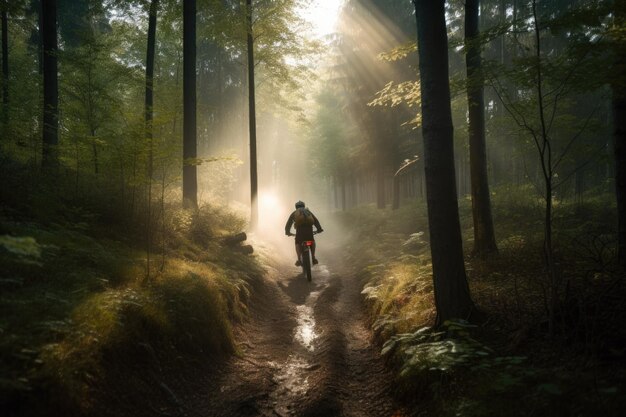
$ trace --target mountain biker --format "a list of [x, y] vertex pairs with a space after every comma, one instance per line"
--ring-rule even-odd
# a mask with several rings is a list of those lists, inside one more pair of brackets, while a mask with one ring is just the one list
[[[299, 200], [295, 205], [296, 210], [290, 215], [285, 226], [285, 234], [288, 236], [294, 236], [291, 232], [292, 226], [295, 226], [296, 231], [295, 238], [295, 246], [297, 257], [296, 266], [301, 266], [301, 254], [302, 252], [301, 243], [305, 241], [314, 241], [313, 225], [316, 227], [316, 233], [321, 233], [323, 230], [318, 220], [308, 208], [305, 208], [305, 203]], [[318, 260], [315, 256], [315, 250], [316, 246], [314, 242], [311, 249], [313, 264], [318, 264]]]

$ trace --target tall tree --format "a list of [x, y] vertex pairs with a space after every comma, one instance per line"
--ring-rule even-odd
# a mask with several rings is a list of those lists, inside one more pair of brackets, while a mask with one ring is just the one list
[[43, 88], [44, 92], [43, 125], [43, 143], [42, 166], [49, 168], [55, 168], [58, 164], [58, 89], [57, 56], [58, 49], [57, 40], [57, 4], [56, 0], [42, 0], [42, 6], [41, 27], [43, 47]]
[[2, 27], [2, 94], [3, 104], [2, 115], [3, 123], [5, 127], [8, 123], [9, 87], [9, 76], [8, 53], [8, 13], [7, 8], [9, 3], [5, 0], [2, 5], [1, 19]]
[[449, 319], [458, 318], [468, 319], [473, 309], [473, 303], [470, 297], [463, 257], [462, 242], [455, 179], [452, 117], [451, 112], [448, 61], [448, 44], [445, 15], [445, 0], [413, 0], [416, 12], [420, 78], [422, 101], [422, 130], [424, 145], [424, 158], [430, 240], [433, 270], [434, 290], [438, 325]]
[[612, 93], [613, 91], [612, 103], [614, 130], [613, 134], [615, 161], [615, 178], [618, 218], [618, 259], [621, 266], [626, 266], [626, 87], [624, 79], [624, 72], [626, 68], [626, 41], [622, 32], [626, 26], [626, 0], [615, 0], [614, 11], [615, 25], [618, 33], [614, 48], [615, 60], [613, 71]]
[[147, 241], [147, 262], [146, 266], [147, 270], [147, 276], [150, 277], [150, 265], [151, 243], [152, 232], [151, 228], [152, 224], [152, 211], [151, 213], [152, 202], [153, 155], [153, 96], [154, 74], [155, 48], [157, 16], [157, 11], [160, 0], [152, 0], [150, 4], [147, 43], [146, 65], [145, 110], [145, 133], [149, 151], [148, 160], [148, 199], [147, 206], [148, 210], [147, 217], [147, 229], [146, 233]]
[[256, 127], [255, 80], [254, 42], [253, 33], [252, 0], [246, 0], [247, 44], [248, 87], [249, 99], [249, 129], [250, 151], [250, 166], [251, 206], [250, 227], [255, 228], [258, 222], [258, 187], [257, 164]]
[[491, 210], [490, 195], [488, 181], [485, 133], [484, 106], [484, 78], [482, 72], [481, 56], [479, 38], [479, 8], [480, 0], [465, 0], [465, 37], [467, 80], [467, 95], [469, 115], [469, 144], [472, 208], [474, 231], [474, 244], [473, 253], [480, 256], [484, 256], [497, 251]]
[[183, 207], [188, 208], [197, 208], [197, 166], [196, 162], [197, 152], [196, 109], [196, 0], [183, 0], [183, 110], [184, 114], [183, 123]]

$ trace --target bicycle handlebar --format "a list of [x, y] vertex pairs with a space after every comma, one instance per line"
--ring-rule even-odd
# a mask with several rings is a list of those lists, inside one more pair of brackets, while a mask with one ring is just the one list
[[[313, 231], [313, 235], [319, 234], [319, 233], [323, 232], [323, 230], [321, 231]], [[292, 233], [288, 233], [287, 236], [292, 237], [290, 236], [294, 236], [296, 235]]]

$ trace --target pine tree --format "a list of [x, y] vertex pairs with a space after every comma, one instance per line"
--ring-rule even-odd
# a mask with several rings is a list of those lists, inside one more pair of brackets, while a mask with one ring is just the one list
[[422, 132], [423, 136], [428, 215], [435, 298], [438, 325], [450, 319], [468, 319], [473, 309], [473, 303], [470, 296], [464, 263], [455, 179], [453, 133], [448, 72], [448, 45], [445, 15], [445, 0], [413, 0], [416, 12], [420, 78], [422, 89]]

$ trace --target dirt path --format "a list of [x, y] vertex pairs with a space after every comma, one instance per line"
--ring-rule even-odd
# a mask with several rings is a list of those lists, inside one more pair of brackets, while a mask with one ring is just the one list
[[251, 310], [252, 320], [240, 329], [237, 335], [242, 354], [232, 359], [205, 391], [186, 401], [193, 414], [208, 416], [303, 416], [308, 417], [359, 416], [368, 417], [400, 415], [390, 395], [391, 376], [380, 359], [377, 348], [371, 346], [360, 296], [360, 288], [356, 279], [335, 269], [332, 260], [321, 253], [320, 259], [331, 261], [315, 266], [313, 282], [309, 284], [296, 267], [283, 266], [271, 273], [267, 280], [256, 288]]

